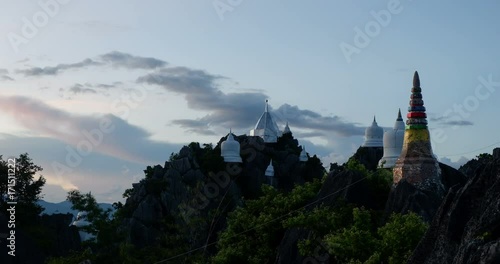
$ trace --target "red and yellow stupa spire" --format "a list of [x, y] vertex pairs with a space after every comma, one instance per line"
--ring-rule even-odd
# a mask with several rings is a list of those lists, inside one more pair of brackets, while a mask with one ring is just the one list
[[439, 165], [432, 151], [429, 131], [427, 126], [427, 122], [424, 104], [422, 96], [418, 72], [415, 72], [413, 80], [413, 88], [411, 89], [410, 104], [408, 111], [402, 151], [400, 156], [396, 162], [393, 172], [393, 176], [394, 184], [398, 184], [400, 181], [404, 180], [418, 188], [437, 191], [442, 190], [442, 186], [440, 178], [440, 170]]

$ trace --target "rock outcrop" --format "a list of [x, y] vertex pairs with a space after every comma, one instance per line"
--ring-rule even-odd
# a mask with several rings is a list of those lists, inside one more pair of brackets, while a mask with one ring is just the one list
[[127, 216], [121, 228], [127, 235], [127, 241], [140, 248], [157, 243], [159, 236], [165, 232], [165, 219], [178, 226], [187, 229], [183, 234], [193, 247], [200, 246], [215, 241], [217, 232], [225, 227], [227, 214], [243, 203], [243, 199], [253, 199], [259, 197], [261, 193], [261, 185], [266, 183], [265, 170], [272, 158], [275, 169], [275, 177], [278, 183], [277, 188], [287, 191], [292, 189], [295, 184], [302, 184], [315, 178], [321, 178], [325, 172], [319, 159], [315, 157], [309, 158], [307, 162], [299, 162], [299, 155], [301, 150], [293, 136], [289, 133], [279, 138], [277, 143], [265, 144], [260, 137], [239, 136], [234, 139], [240, 143], [242, 163], [224, 163], [220, 153], [220, 145], [224, 138], [213, 148], [207, 146], [203, 147], [196, 143], [183, 147], [178, 154], [173, 156], [163, 167], [159, 165], [146, 170], [147, 178], [133, 185], [133, 189], [124, 206]]
[[[392, 188], [385, 207], [385, 218], [387, 219], [391, 213], [403, 213], [414, 212], [421, 216], [425, 221], [430, 222], [436, 213], [443, 199], [442, 194], [427, 190], [418, 188], [404, 179], [402, 179], [399, 183]], [[462, 187], [465, 183], [467, 177], [455, 169], [445, 164], [439, 163], [439, 167], [441, 172], [440, 182], [444, 188], [444, 193], [447, 193], [450, 188], [457, 185]]]
[[[383, 210], [388, 192], [382, 195], [370, 187], [363, 173], [356, 171], [344, 170], [343, 167], [338, 170], [333, 170], [329, 172], [325, 181], [318, 194], [314, 200], [320, 200], [322, 201], [314, 206], [317, 206], [321, 204], [326, 206], [337, 207], [339, 200], [343, 201], [367, 208], [378, 210]], [[324, 247], [318, 242], [315, 256], [301, 256], [297, 246], [298, 241], [311, 238], [312, 234], [310, 230], [296, 228], [292, 228], [286, 231], [278, 249], [278, 253], [276, 263], [328, 263], [329, 258], [325, 251]], [[383, 149], [378, 147], [360, 147], [352, 158], [371, 170], [377, 169], [378, 160], [383, 156]]]
[[500, 263], [500, 158], [497, 154], [487, 164], [481, 165], [476, 169], [473, 175], [464, 186], [456, 185], [450, 189], [435, 216], [428, 230], [419, 244], [408, 263], [412, 264], [423, 263]]

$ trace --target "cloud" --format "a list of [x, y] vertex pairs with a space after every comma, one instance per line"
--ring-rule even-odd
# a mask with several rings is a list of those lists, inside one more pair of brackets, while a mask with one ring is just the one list
[[344, 137], [364, 135], [365, 127], [359, 127], [354, 123], [348, 122], [337, 116], [324, 116], [316, 112], [304, 109], [300, 109], [298, 106], [294, 106], [287, 104], [283, 104], [274, 112], [277, 117], [277, 119], [283, 122], [287, 121], [295, 127], [313, 130], [316, 136], [322, 135], [327, 136], [332, 133], [332, 132]]
[[187, 132], [204, 135], [215, 135], [217, 134], [213, 131], [209, 129], [209, 125], [204, 121], [199, 119], [198, 120], [186, 119], [180, 119], [172, 121], [172, 124], [180, 126], [181, 128], [185, 128]]
[[163, 67], [167, 65], [165, 61], [150, 57], [144, 57], [134, 56], [129, 54], [116, 51], [114, 51], [100, 56], [100, 59], [106, 63], [111, 65], [111, 66], [120, 68], [121, 67], [131, 69], [153, 69]]
[[90, 93], [94, 94], [97, 93], [96, 90], [89, 88], [87, 88], [81, 84], [78, 83], [69, 88], [69, 91], [73, 93], [74, 94], [81, 94]]
[[92, 59], [88, 58], [76, 63], [64, 64], [59, 64], [55, 66], [38, 67], [34, 67], [26, 69], [16, 70], [16, 73], [22, 74], [25, 76], [53, 76], [70, 69], [80, 69], [92, 66], [110, 66], [115, 68], [138, 69], [153, 69], [166, 66], [167, 62], [155, 58], [135, 56], [126, 53], [115, 51], [114, 51], [101, 55], [96, 59]]
[[[68, 190], [76, 187], [84, 193], [92, 191], [98, 201], [116, 201], [121, 199], [121, 194], [126, 189], [130, 188], [131, 184], [138, 181], [144, 177], [144, 170], [146, 165], [124, 160], [118, 157], [114, 157], [95, 151], [84, 157], [82, 161], [78, 166], [70, 167], [70, 171], [65, 171], [61, 175], [54, 166], [54, 162], [65, 164], [65, 161], [68, 157], [68, 144], [59, 139], [47, 137], [22, 136], [0, 133], [0, 143], [5, 158], [8, 156], [17, 156], [22, 153], [28, 153], [33, 162], [44, 169], [39, 173], [48, 180], [43, 189], [44, 199], [56, 202], [65, 200], [66, 194]], [[140, 155], [151, 156], [153, 162], [147, 165], [153, 166], [157, 164], [163, 165], [168, 158], [170, 153], [179, 151], [180, 145], [169, 146], [165, 148], [163, 143], [158, 143], [162, 148], [152, 148], [147, 152]], [[107, 192], [114, 189], [116, 195], [113, 196]], [[116, 187], [121, 186], [121, 191]]]
[[172, 144], [153, 141], [149, 139], [151, 134], [143, 129], [128, 123], [124, 120], [111, 114], [87, 116], [88, 115], [75, 115], [52, 107], [38, 100], [26, 97], [18, 96], [14, 96], [8, 97], [0, 96], [0, 108], [6, 114], [10, 114], [18, 123], [38, 136], [58, 139], [69, 145], [74, 151], [78, 151], [82, 157], [86, 155], [80, 153], [96, 152], [137, 163], [146, 164], [150, 164], [156, 161], [159, 154], [163, 154], [168, 156], [169, 150], [180, 148], [180, 144]]
[[102, 65], [102, 63], [94, 61], [95, 60], [90, 59], [86, 59], [80, 62], [69, 64], [57, 64], [59, 65], [53, 67], [49, 66], [41, 68], [42, 67], [35, 67], [23, 70], [16, 70], [16, 73], [18, 73], [22, 74], [26, 76], [35, 76], [52, 75], [56, 75], [62, 71], [64, 71], [70, 69], [75, 69], [84, 68], [90, 66], [95, 66]]
[[14, 79], [7, 75], [1, 75], [0, 78], [1, 80], [6, 81], [14, 81]]
[[470, 121], [463, 120], [459, 120], [457, 121], [452, 121], [442, 122], [442, 124], [453, 126], [471, 126], [474, 124]]
[[[228, 78], [218, 75], [214, 75], [202, 70], [197, 70], [184, 67], [171, 67], [161, 69], [153, 73], [138, 78], [136, 82], [160, 86], [168, 91], [183, 95], [187, 102], [188, 107], [195, 110], [199, 110], [209, 113], [199, 119], [190, 119], [174, 120], [172, 124], [180, 125], [188, 131], [202, 134], [209, 133], [215, 128], [248, 128], [254, 125], [264, 110], [264, 102], [268, 97], [262, 92], [223, 93], [219, 87], [221, 81]], [[328, 137], [333, 133], [343, 136], [363, 135], [364, 127], [359, 127], [354, 123], [348, 122], [337, 116], [324, 116], [316, 112], [285, 104], [276, 109], [273, 113], [277, 120], [282, 123], [288, 121], [296, 128], [315, 130], [319, 136]]]
[[0, 75], [5, 75], [9, 73], [10, 72], [6, 69], [0, 68]]
[[117, 81], [110, 84], [104, 84], [100, 83], [92, 85], [90, 86], [97, 88], [106, 89], [110, 89], [118, 87], [122, 85], [123, 85], [123, 83], [119, 81]]
[[470, 126], [474, 125], [473, 122], [467, 120], [463, 120], [459, 117], [455, 117], [446, 115], [447, 116], [444, 116], [430, 117], [429, 120], [441, 125], [445, 127], [452, 126]]

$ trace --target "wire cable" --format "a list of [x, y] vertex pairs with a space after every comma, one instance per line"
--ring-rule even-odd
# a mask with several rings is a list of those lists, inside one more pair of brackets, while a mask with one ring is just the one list
[[[275, 218], [263, 223], [241, 232], [236, 234], [229, 238], [233, 238], [243, 234], [254, 230], [258, 228], [281, 219], [293, 213], [301, 210], [309, 206], [319, 202], [352, 186], [362, 181], [368, 177], [364, 175], [364, 177], [338, 190], [316, 200], [296, 209], [292, 210], [289, 212], [276, 218]], [[165, 263], [166, 262], [188, 254], [205, 248], [209, 246], [211, 246], [217, 243], [219, 241], [215, 241], [215, 242], [210, 243], [200, 247], [181, 253], [177, 255], [154, 263], [155, 264]]]

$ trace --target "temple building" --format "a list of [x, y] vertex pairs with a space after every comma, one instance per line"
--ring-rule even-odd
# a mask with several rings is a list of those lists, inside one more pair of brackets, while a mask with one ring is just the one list
[[383, 133], [384, 133], [382, 128], [378, 126], [375, 116], [374, 115], [373, 121], [371, 126], [366, 128], [365, 133], [365, 140], [362, 146], [365, 147], [383, 147]]
[[267, 168], [266, 167], [265, 175], [267, 179], [268, 184], [276, 187], [277, 183], [277, 181], [275, 177], [274, 176], [274, 168], [272, 164], [272, 159], [271, 159], [269, 164]]
[[429, 131], [427, 126], [426, 111], [422, 97], [419, 77], [418, 72], [414, 72], [413, 87], [411, 90], [410, 103], [408, 111], [402, 150], [393, 170], [393, 180], [395, 185], [403, 180], [422, 190], [430, 191], [442, 195], [444, 191], [440, 178], [440, 170], [438, 162], [433, 154], [431, 144]]
[[401, 111], [399, 109], [397, 118], [395, 123], [393, 129], [385, 132], [383, 138], [383, 156], [379, 162], [379, 166], [385, 168], [394, 168], [395, 164], [401, 153], [403, 144], [405, 129], [405, 124], [403, 120], [401, 115]]
[[278, 139], [281, 135], [281, 133], [278, 127], [271, 114], [268, 110], [268, 102], [266, 99], [266, 103], [264, 112], [261, 116], [257, 122], [254, 129], [250, 130], [250, 136], [257, 136], [262, 137], [265, 143], [276, 143]]
[[285, 127], [283, 131], [283, 135], [286, 134], [290, 133], [291, 134], [292, 133], [289, 127], [288, 123], [287, 121]]
[[79, 230], [79, 234], [81, 242], [91, 240], [95, 238], [95, 236], [80, 229], [81, 228], [85, 227], [90, 225], [90, 224], [87, 220], [87, 213], [85, 212], [78, 212], [77, 216], [75, 221], [71, 223], [71, 225], [76, 226]]
[[304, 162], [306, 162], [308, 159], [308, 157], [304, 146], [300, 147], [302, 148], [299, 158], [299, 161]]
[[221, 156], [223, 157], [224, 161], [224, 162], [228, 162], [241, 163], [242, 159], [240, 155], [240, 143], [235, 140], [231, 131], [230, 129], [230, 132], [227, 137], [225, 141], [221, 143]]

